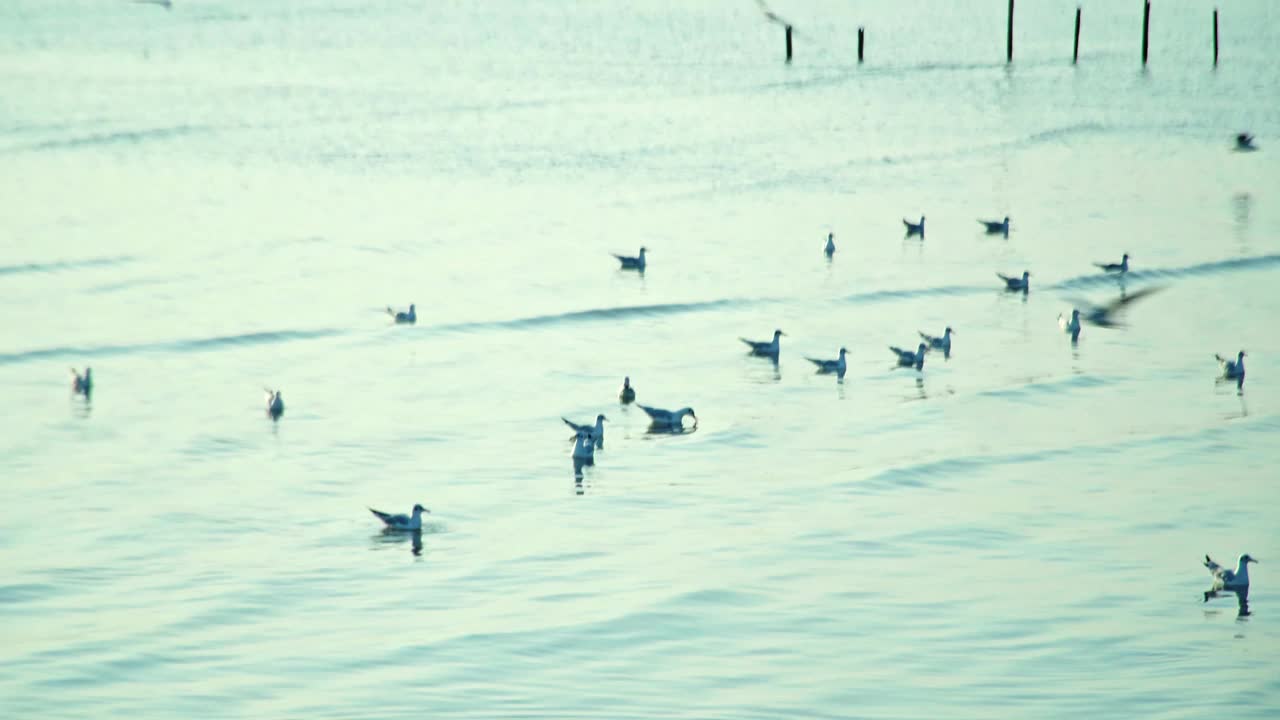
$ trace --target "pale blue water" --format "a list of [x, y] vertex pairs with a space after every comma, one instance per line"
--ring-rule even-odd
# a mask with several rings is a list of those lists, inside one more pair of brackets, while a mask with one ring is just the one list
[[[1210, 5], [1186, 0], [1155, 4], [1150, 68], [1139, 67], [1141, 3], [1085, 3], [1081, 65], [1069, 65], [1075, 2], [1020, 3], [1015, 65], [1004, 66], [1004, 2], [773, 3], [797, 27], [795, 63], [783, 65], [782, 31], [747, 2], [182, 2], [171, 10], [122, 2], [7, 0], [0, 14], [0, 717], [759, 718], [1273, 718], [1280, 709], [1280, 495], [1278, 479], [1280, 258], [1280, 5], [1258, 0], [1222, 8], [1222, 65], [1211, 68]], [[1087, 327], [1074, 349], [1055, 324], [1076, 298], [1105, 303], [1120, 291], [1090, 265], [1130, 252], [1135, 270], [1125, 289], [1164, 287], [1131, 307], [1124, 331]], [[1205, 552], [1226, 563], [1245, 551], [1257, 556], [1248, 617], [1226, 598], [1203, 605]], [[642, 412], [615, 403], [624, 374], [646, 404], [697, 409], [696, 433], [648, 436]], [[575, 485], [562, 415], [583, 421], [607, 413], [606, 448]], [[922, 373], [891, 369], [888, 349], [952, 324], [957, 331], [952, 359], [931, 355]], [[417, 501], [433, 509], [419, 555], [408, 538], [383, 537], [366, 506], [404, 513]], [[1215, 384], [1214, 353], [1250, 352], [1245, 388]], [[781, 365], [746, 357], [737, 336], [763, 339], [785, 329]], [[846, 381], [815, 375], [803, 356], [829, 357], [850, 348]], [[646, 275], [619, 272], [610, 254], [644, 246], [652, 251]], [[68, 365], [95, 368], [93, 402], [70, 396]], [[1030, 296], [1003, 295], [993, 273], [1033, 271]], [[261, 386], [281, 387], [288, 410], [278, 425], [263, 418]], [[975, 217], [1013, 217], [1010, 239], [982, 236]], [[419, 306], [416, 327], [390, 327], [383, 306]], [[926, 241], [903, 241], [900, 217], [929, 216]], [[1229, 151], [1240, 130], [1257, 134], [1260, 153]], [[854, 64], [857, 25], [867, 26], [867, 63]], [[820, 255], [828, 231], [839, 245], [832, 264]]]

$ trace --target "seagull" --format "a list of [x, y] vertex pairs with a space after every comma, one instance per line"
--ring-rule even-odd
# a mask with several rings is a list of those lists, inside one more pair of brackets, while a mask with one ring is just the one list
[[918, 370], [922, 370], [925, 355], [928, 350], [928, 345], [922, 342], [918, 346], [916, 351], [905, 350], [895, 346], [891, 346], [888, 348], [898, 356], [898, 366], [905, 367], [909, 367], [913, 366]]
[[907, 238], [917, 234], [923, 239], [925, 232], [925, 217], [923, 214], [918, 223], [913, 223], [906, 219], [902, 219], [906, 229]]
[[1104, 271], [1110, 273], [1127, 273], [1129, 270], [1129, 254], [1125, 252], [1120, 263], [1093, 263], [1098, 267]]
[[596, 447], [603, 449], [604, 435], [604, 427], [603, 423], [607, 420], [606, 416], [598, 413], [594, 426], [585, 424], [577, 424], [562, 417], [562, 420], [577, 433], [585, 431], [592, 434]]
[[1066, 333], [1071, 335], [1072, 342], [1077, 342], [1081, 331], [1080, 312], [1078, 309], [1073, 309], [1069, 321], [1064, 315], [1060, 314], [1058, 318], [1059, 327]]
[[941, 349], [948, 357], [951, 347], [951, 337], [954, 332], [950, 326], [946, 326], [944, 333], [941, 337], [929, 335], [923, 332], [918, 332], [921, 337], [928, 345], [930, 349]]
[[679, 429], [683, 427], [683, 418], [687, 415], [693, 418], [696, 426], [697, 417], [693, 409], [688, 407], [675, 411], [666, 410], [637, 404], [650, 418], [652, 427]]
[[1239, 557], [1237, 569], [1233, 571], [1222, 566], [1206, 555], [1204, 565], [1210, 572], [1214, 579], [1210, 590], [1204, 592], [1204, 599], [1206, 603], [1218, 590], [1241, 591], [1247, 592], [1250, 583], [1247, 568], [1249, 563], [1255, 563], [1259, 562], [1246, 553]]
[[839, 378], [843, 378], [847, 370], [846, 356], [847, 350], [843, 346], [839, 350], [839, 355], [838, 359], [832, 360], [827, 360], [811, 358], [805, 358], [816, 365], [819, 373], [837, 373]]
[[1086, 301], [1077, 301], [1076, 306], [1084, 308], [1082, 314], [1079, 309], [1073, 310], [1073, 319], [1078, 312], [1086, 322], [1102, 327], [1111, 328], [1124, 326], [1117, 316], [1133, 302], [1161, 290], [1160, 286], [1141, 289], [1132, 293], [1123, 295], [1104, 305], [1095, 305]]
[[412, 516], [401, 514], [393, 515], [369, 508], [372, 513], [386, 524], [386, 530], [405, 531], [414, 531], [421, 530], [422, 524], [422, 514], [431, 512], [418, 503], [412, 509]]
[[1242, 349], [1238, 354], [1237, 359], [1233, 361], [1216, 354], [1214, 354], [1220, 365], [1222, 376], [1225, 379], [1234, 379], [1243, 380], [1245, 376], [1245, 370], [1244, 359], [1246, 352]]
[[1254, 136], [1248, 133], [1240, 133], [1236, 135], [1236, 144], [1235, 149], [1238, 151], [1252, 151], [1257, 150], [1257, 147], [1253, 144]]
[[751, 348], [750, 353], [754, 355], [766, 356], [777, 358], [780, 351], [780, 337], [786, 334], [779, 329], [775, 329], [772, 341], [755, 341], [744, 338], [739, 339]]
[[88, 397], [92, 391], [93, 383], [92, 379], [91, 368], [87, 367], [82, 375], [74, 368], [70, 368], [73, 378], [72, 388], [74, 394], [82, 394]]
[[620, 261], [621, 265], [621, 269], [634, 269], [643, 272], [646, 267], [646, 256], [647, 248], [641, 246], [638, 257], [631, 257], [619, 255], [615, 253], [614, 257]]
[[1000, 273], [996, 273], [1006, 284], [1006, 290], [1011, 291], [1019, 291], [1025, 293], [1029, 292], [1029, 271], [1024, 271], [1021, 278], [1008, 276]]
[[836, 249], [833, 239], [833, 233], [829, 233], [824, 249], [824, 253], [828, 258], [832, 257]]
[[388, 306], [385, 311], [394, 318], [395, 323], [400, 324], [416, 324], [416, 305], [410, 304], [408, 312], [399, 312]]
[[1002, 234], [1007, 236], [1009, 232], [1009, 217], [1006, 215], [1002, 221], [983, 220], [979, 218], [978, 222], [984, 225], [987, 234]]
[[284, 411], [284, 404], [279, 390], [274, 391], [268, 388], [264, 388], [266, 395], [266, 414], [274, 420], [278, 420]]
[[619, 398], [622, 403], [630, 403], [635, 400], [636, 394], [630, 383], [629, 376], [624, 378], [624, 383], [619, 394]]
[[580, 427], [575, 433], [573, 450], [571, 452], [571, 456], [576, 460], [588, 461], [584, 465], [593, 465], [595, 444], [593, 434], [591, 428], [587, 427]]

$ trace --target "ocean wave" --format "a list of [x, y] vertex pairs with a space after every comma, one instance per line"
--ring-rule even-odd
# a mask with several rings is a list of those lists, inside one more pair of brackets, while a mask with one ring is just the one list
[[0, 354], [0, 365], [15, 364], [58, 357], [87, 358], [126, 355], [148, 352], [200, 352], [235, 346], [282, 343], [293, 341], [317, 339], [342, 334], [341, 330], [331, 329], [291, 330], [257, 332], [223, 336], [120, 345], [64, 346], [40, 348], [17, 352]]

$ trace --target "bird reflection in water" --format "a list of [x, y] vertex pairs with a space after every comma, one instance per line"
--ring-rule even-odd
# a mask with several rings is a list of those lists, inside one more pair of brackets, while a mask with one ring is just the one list
[[[1205, 592], [1205, 601], [1216, 598], [1231, 595], [1235, 595], [1237, 602], [1237, 618], [1242, 619], [1252, 615], [1248, 603], [1248, 587], [1242, 589], [1219, 589]], [[1207, 613], [1214, 612], [1207, 610]]]
[[419, 529], [410, 531], [398, 530], [388, 528], [383, 530], [372, 538], [376, 544], [389, 546], [403, 544], [406, 540], [410, 542], [411, 551], [414, 556], [421, 556], [423, 549], [423, 531]]

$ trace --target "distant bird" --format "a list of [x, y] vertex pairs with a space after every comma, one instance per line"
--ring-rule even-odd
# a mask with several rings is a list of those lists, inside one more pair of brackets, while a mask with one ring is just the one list
[[1129, 261], [1130, 255], [1125, 252], [1120, 263], [1095, 263], [1093, 264], [1106, 272], [1111, 273], [1127, 273], [1129, 270]]
[[824, 249], [824, 253], [828, 258], [832, 257], [836, 249], [833, 239], [833, 233], [829, 233]]
[[604, 414], [598, 414], [594, 426], [585, 424], [577, 424], [562, 417], [562, 420], [577, 433], [584, 431], [591, 433], [596, 447], [603, 449], [604, 437], [604, 422], [608, 420]]
[[171, 0], [131, 0], [136, 4], [149, 4], [163, 7], [168, 10], [171, 10], [172, 6]]
[[1081, 331], [1080, 312], [1078, 309], [1072, 309], [1069, 321], [1064, 315], [1060, 314], [1058, 318], [1059, 327], [1066, 333], [1070, 335], [1073, 342], [1077, 342]]
[[411, 304], [407, 312], [399, 312], [388, 306], [385, 311], [393, 317], [395, 323], [400, 324], [416, 324], [416, 306]]
[[953, 329], [947, 325], [942, 336], [934, 336], [918, 331], [921, 337], [928, 345], [930, 349], [942, 350], [945, 356], [949, 356], [952, 341], [951, 337], [954, 333]]
[[412, 509], [412, 515], [398, 514], [393, 515], [369, 508], [374, 515], [384, 522], [386, 530], [405, 531], [412, 531], [421, 530], [422, 524], [422, 514], [431, 512], [419, 504], [415, 504]]
[[1233, 571], [1220, 565], [1214, 561], [1206, 553], [1204, 563], [1214, 579], [1210, 590], [1204, 592], [1204, 601], [1206, 602], [1218, 591], [1222, 590], [1247, 592], [1250, 583], [1248, 575], [1248, 564], [1259, 562], [1246, 553], [1239, 557], [1237, 569]]
[[630, 403], [635, 400], [636, 394], [630, 383], [629, 376], [624, 378], [624, 383], [619, 394], [619, 400], [623, 403]]
[[1007, 236], [1009, 232], [1009, 217], [1006, 215], [1002, 221], [995, 221], [979, 219], [978, 222], [984, 225], [987, 234], [1002, 234]]
[[846, 355], [847, 351], [845, 347], [839, 348], [839, 355], [837, 359], [832, 360], [805, 358], [816, 365], [819, 373], [837, 373], [839, 378], [843, 378], [847, 370]]
[[898, 365], [902, 367], [909, 367], [913, 366], [918, 370], [922, 370], [925, 356], [928, 350], [928, 345], [922, 342], [918, 346], [916, 351], [907, 350], [891, 345], [889, 349], [897, 355]]
[[1029, 271], [1024, 271], [1021, 278], [1009, 276], [999, 273], [996, 274], [1006, 283], [1006, 290], [1011, 291], [1017, 291], [1025, 293], [1029, 292]]
[[925, 234], [925, 217], [923, 214], [918, 223], [914, 223], [904, 218], [903, 222], [906, 228], [906, 235], [909, 237], [917, 235], [923, 238]]
[[72, 388], [74, 394], [82, 394], [87, 398], [91, 394], [93, 386], [92, 373], [91, 368], [87, 367], [82, 375], [74, 368], [70, 368], [73, 378]]
[[750, 347], [750, 353], [754, 355], [765, 356], [777, 358], [780, 352], [780, 337], [786, 334], [777, 328], [774, 333], [772, 341], [755, 341], [744, 338], [739, 339]]
[[273, 420], [278, 420], [282, 415], [285, 408], [280, 391], [274, 391], [268, 388], [264, 388], [266, 395], [266, 414]]
[[1235, 361], [1230, 360], [1220, 355], [1214, 354], [1220, 365], [1221, 375], [1224, 379], [1243, 380], [1246, 373], [1244, 359], [1247, 352], [1240, 350]]
[[1254, 151], [1258, 149], [1253, 143], [1254, 139], [1254, 136], [1248, 133], [1240, 133], [1236, 135], [1236, 142], [1235, 149], [1238, 151]]
[[[1160, 290], [1160, 286], [1145, 288], [1123, 295], [1104, 305], [1097, 305], [1081, 300], [1076, 303], [1078, 308], [1084, 308], [1080, 315], [1086, 321], [1094, 325], [1107, 328], [1123, 327], [1119, 314], [1134, 302], [1150, 295]], [[1073, 316], [1079, 310], [1074, 310]]]
[[693, 418], [696, 426], [697, 417], [693, 409], [688, 407], [675, 411], [666, 410], [637, 404], [650, 418], [652, 427], [671, 429], [680, 429], [683, 425], [683, 419], [686, 415]]
[[641, 246], [638, 256], [632, 257], [613, 254], [621, 263], [621, 269], [633, 269], [642, 272], [646, 269], [646, 256], [647, 248]]

